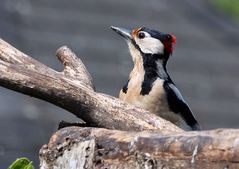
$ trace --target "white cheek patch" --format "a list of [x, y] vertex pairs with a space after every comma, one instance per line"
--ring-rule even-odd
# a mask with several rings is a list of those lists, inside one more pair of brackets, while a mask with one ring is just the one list
[[158, 54], [163, 54], [164, 52], [164, 47], [163, 43], [159, 40], [155, 38], [151, 37], [146, 37], [143, 39], [139, 39], [137, 38], [135, 39], [136, 43], [140, 48], [143, 53]]

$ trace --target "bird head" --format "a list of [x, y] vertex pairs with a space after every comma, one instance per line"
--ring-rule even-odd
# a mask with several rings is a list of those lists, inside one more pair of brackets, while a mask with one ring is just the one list
[[174, 35], [166, 34], [156, 30], [151, 29], [144, 27], [137, 28], [132, 30], [130, 30], [123, 28], [111, 26], [111, 29], [118, 33], [120, 35], [127, 41], [130, 48], [130, 51], [133, 56], [134, 52], [138, 52], [142, 55], [145, 56], [156, 56], [158, 57], [153, 57], [164, 61], [166, 63], [169, 57], [172, 53], [174, 48], [174, 44], [176, 43], [176, 38]]

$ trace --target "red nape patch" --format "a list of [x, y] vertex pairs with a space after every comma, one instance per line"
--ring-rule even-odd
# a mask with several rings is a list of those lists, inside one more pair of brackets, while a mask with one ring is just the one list
[[174, 49], [175, 48], [173, 48], [176, 43], [176, 36], [172, 35], [170, 35], [171, 37], [171, 39], [165, 41], [164, 44], [165, 49], [168, 53], [172, 54], [172, 53]]
[[172, 40], [171, 40], [173, 45], [176, 44], [176, 36], [172, 35], [171, 36]]

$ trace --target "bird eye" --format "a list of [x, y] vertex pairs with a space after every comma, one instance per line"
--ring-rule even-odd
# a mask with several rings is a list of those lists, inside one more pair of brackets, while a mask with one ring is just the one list
[[138, 38], [141, 39], [145, 38], [145, 33], [141, 32], [138, 33]]

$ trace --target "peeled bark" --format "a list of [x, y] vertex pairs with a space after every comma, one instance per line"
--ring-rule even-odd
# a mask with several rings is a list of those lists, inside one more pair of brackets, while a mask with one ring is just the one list
[[181, 169], [193, 168], [208, 169], [212, 169], [239, 168], [239, 130], [217, 130], [197, 132], [185, 132], [177, 134], [171, 134], [161, 135], [157, 133], [143, 132], [131, 132], [112, 130], [97, 128], [87, 128], [71, 127], [60, 130], [53, 135], [48, 145], [44, 145], [40, 152], [41, 169], [51, 169], [55, 167], [64, 169], [73, 168], [81, 169], [86, 168], [105, 168], [109, 169], [118, 168], [126, 168], [131, 169], [144, 168]]

